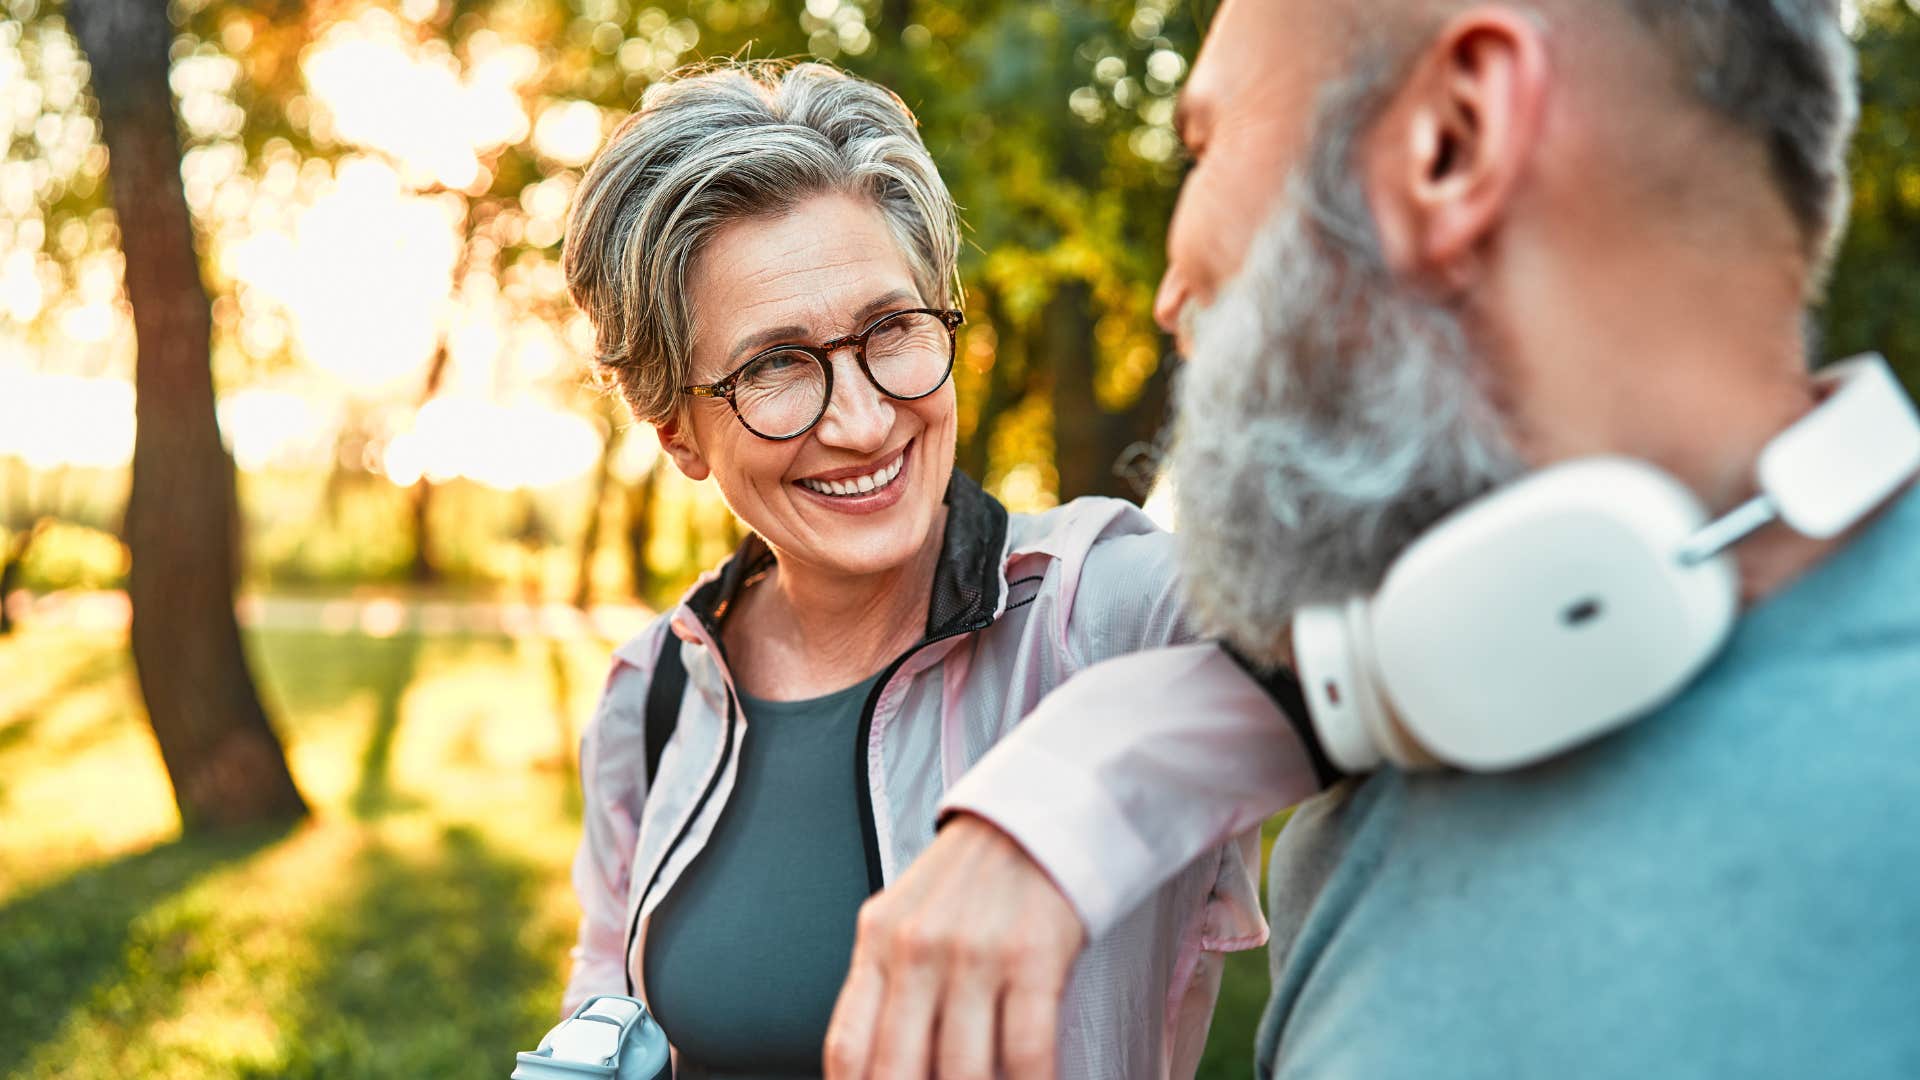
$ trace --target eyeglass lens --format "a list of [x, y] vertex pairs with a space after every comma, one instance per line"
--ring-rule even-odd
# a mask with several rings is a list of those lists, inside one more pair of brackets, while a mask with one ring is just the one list
[[[814, 356], [798, 349], [779, 349], [760, 355], [737, 374], [732, 400], [742, 419], [752, 430], [774, 438], [789, 437], [809, 428], [825, 411], [828, 390], [826, 371]], [[875, 383], [890, 396], [909, 400], [930, 394], [944, 382], [952, 362], [952, 338], [946, 325], [937, 315], [904, 311], [874, 325], [866, 337], [865, 362]]]

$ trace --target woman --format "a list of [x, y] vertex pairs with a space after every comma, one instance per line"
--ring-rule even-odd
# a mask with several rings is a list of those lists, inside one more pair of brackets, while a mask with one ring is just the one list
[[[858, 908], [930, 843], [940, 793], [1049, 691], [1089, 663], [1183, 638], [1169, 538], [1126, 502], [1089, 498], [1041, 515], [1011, 515], [954, 467], [957, 212], [903, 105], [887, 91], [820, 65], [727, 65], [655, 86], [584, 177], [571, 217], [565, 259], [570, 291], [595, 324], [600, 362], [685, 476], [711, 481], [755, 535], [666, 616], [621, 649], [582, 749], [586, 832], [573, 873], [584, 911], [567, 1006], [598, 992], [633, 992], [647, 1001], [675, 1046], [681, 1076], [818, 1074], [825, 1027], [847, 968]], [[1082, 958], [1062, 1005], [1061, 1075], [1102, 1078], [1192, 1074], [1218, 980], [1202, 950], [1256, 945], [1264, 937], [1240, 848], [1228, 847], [1185, 872]]]

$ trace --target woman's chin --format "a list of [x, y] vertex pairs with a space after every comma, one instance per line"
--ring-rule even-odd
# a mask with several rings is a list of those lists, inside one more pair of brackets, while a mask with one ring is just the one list
[[836, 529], [821, 537], [811, 562], [834, 573], [852, 577], [866, 576], [896, 571], [912, 563], [924, 549], [929, 523], [924, 516], [912, 513], [903, 504], [893, 516], [898, 518], [881, 528], [876, 521], [874, 526]]
[[806, 515], [811, 519], [805, 541], [781, 552], [789, 560], [797, 559], [839, 576], [859, 577], [895, 571], [913, 562], [924, 550], [934, 519], [919, 499], [895, 495], [887, 507], [860, 514]]

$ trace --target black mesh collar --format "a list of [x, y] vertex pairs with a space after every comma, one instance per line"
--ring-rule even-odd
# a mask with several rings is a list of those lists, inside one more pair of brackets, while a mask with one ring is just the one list
[[[1008, 514], [1002, 504], [956, 467], [952, 473], [944, 501], [948, 508], [941, 554], [935, 571], [926, 632], [929, 641], [989, 625], [997, 611], [1004, 583], [1001, 562], [1008, 532]], [[749, 534], [716, 577], [698, 588], [687, 600], [687, 605], [717, 639], [729, 607], [747, 581], [771, 566], [775, 557], [758, 534]]]

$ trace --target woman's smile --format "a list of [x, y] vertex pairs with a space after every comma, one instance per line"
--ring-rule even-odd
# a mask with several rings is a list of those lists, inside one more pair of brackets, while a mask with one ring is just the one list
[[884, 459], [876, 466], [861, 466], [819, 474], [794, 481], [794, 485], [813, 500], [836, 511], [857, 514], [875, 513], [893, 506], [903, 495], [909, 483], [904, 477], [915, 440], [910, 440], [898, 452]]
[[[877, 575], [929, 571], [953, 464], [958, 409], [950, 376], [915, 398], [893, 397], [874, 377], [871, 365], [892, 339], [873, 344], [836, 344], [800, 415], [815, 418], [794, 437], [773, 440], [757, 432], [739, 412], [741, 400], [689, 400], [684, 423], [665, 440], [676, 461], [696, 480], [712, 476], [734, 512], [766, 542], [783, 564], [781, 582], [790, 589], [803, 573], [820, 588], [836, 588]], [[716, 382], [744, 369], [742, 356], [802, 344], [818, 347], [881, 325], [895, 312], [920, 311], [927, 302], [881, 211], [869, 200], [836, 191], [808, 197], [783, 213], [731, 221], [710, 236], [690, 275], [696, 310], [705, 312], [693, 345], [693, 382]], [[951, 366], [952, 328], [937, 323], [933, 343], [944, 376]], [[744, 396], [749, 414], [772, 399]]]

